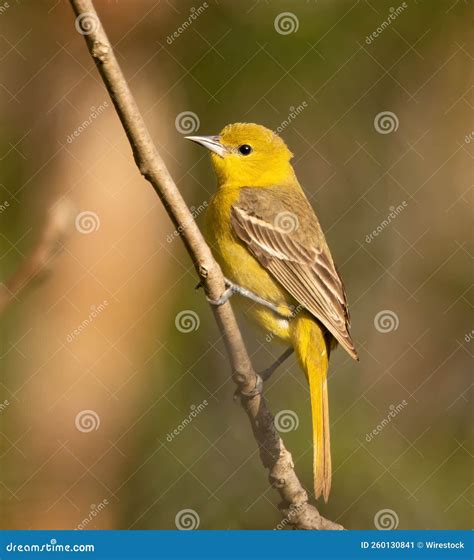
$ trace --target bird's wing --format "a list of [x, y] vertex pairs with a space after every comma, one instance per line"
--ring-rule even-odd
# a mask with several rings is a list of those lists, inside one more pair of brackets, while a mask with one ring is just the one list
[[353, 358], [357, 359], [357, 354], [349, 332], [350, 322], [345, 291], [319, 224], [314, 212], [302, 191], [275, 186], [266, 188], [242, 187], [239, 199], [231, 208], [231, 223], [235, 233], [253, 255], [296, 300], [321, 322]]

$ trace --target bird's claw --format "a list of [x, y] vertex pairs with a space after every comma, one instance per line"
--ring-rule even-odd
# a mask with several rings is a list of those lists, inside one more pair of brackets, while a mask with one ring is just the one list
[[213, 305], [216, 306], [220, 306], [227, 302], [234, 293], [234, 291], [232, 287], [228, 287], [218, 299], [213, 299], [207, 296], [206, 297], [208, 302]]
[[215, 306], [220, 306], [227, 302], [232, 296], [236, 291], [236, 286], [232, 282], [225, 278], [225, 283], [226, 289], [218, 299], [213, 299], [207, 296], [206, 297], [209, 303]]
[[258, 374], [256, 374], [256, 380], [255, 387], [249, 391], [243, 391], [240, 387], [236, 389], [233, 396], [234, 400], [241, 398], [249, 399], [253, 398], [258, 395], [261, 395], [263, 391], [263, 381], [262, 377]]
[[271, 376], [274, 372], [276, 368], [269, 367], [264, 370], [262, 370], [259, 374], [260, 377], [263, 382], [267, 381]]
[[281, 311], [278, 305], [266, 300], [248, 289], [233, 282], [226, 278], [225, 279], [226, 291], [217, 299], [215, 300], [206, 296], [209, 303], [216, 306], [222, 305], [228, 301], [232, 295], [237, 294], [247, 298], [256, 303], [265, 306], [284, 318], [288, 320], [288, 315], [284, 312]]

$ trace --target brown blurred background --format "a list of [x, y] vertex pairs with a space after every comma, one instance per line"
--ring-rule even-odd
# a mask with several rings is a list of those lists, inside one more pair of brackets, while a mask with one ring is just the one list
[[[329, 504], [320, 506], [324, 515], [354, 529], [375, 528], [383, 521], [401, 529], [466, 529], [472, 525], [472, 418], [469, 359], [472, 355], [472, 239], [470, 197], [473, 173], [474, 139], [472, 115], [472, 6], [461, 0], [396, 3], [383, 1], [258, 2], [116, 1], [99, 0], [95, 3], [122, 67], [164, 159], [199, 224], [215, 183], [206, 153], [183, 139], [184, 133], [214, 134], [231, 121], [259, 122], [280, 131], [294, 153], [296, 173], [317, 211], [347, 288], [360, 362], [355, 364], [339, 349], [333, 357], [329, 374], [334, 481]], [[0, 236], [2, 299], [0, 424], [1, 428], [1, 528], [171, 529], [186, 523], [204, 529], [273, 529], [279, 522], [278, 497], [269, 487], [244, 413], [232, 400], [233, 388], [221, 338], [202, 293], [195, 292], [196, 277], [181, 242], [153, 191], [137, 172], [126, 138], [76, 25], [68, 1], [11, 0], [0, 5]], [[271, 410], [290, 421], [280, 426], [305, 486], [311, 490], [311, 436], [308, 393], [304, 378], [292, 358], [265, 387]], [[264, 368], [282, 349], [245, 326], [246, 339], [257, 368]], [[12, 288], [33, 253], [43, 272], [16, 293]]]

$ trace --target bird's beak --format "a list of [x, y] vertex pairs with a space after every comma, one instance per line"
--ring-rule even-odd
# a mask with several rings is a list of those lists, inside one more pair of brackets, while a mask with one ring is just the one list
[[227, 153], [226, 147], [221, 144], [219, 136], [215, 135], [213, 136], [186, 136], [185, 138], [192, 141], [197, 143], [203, 146], [222, 157]]

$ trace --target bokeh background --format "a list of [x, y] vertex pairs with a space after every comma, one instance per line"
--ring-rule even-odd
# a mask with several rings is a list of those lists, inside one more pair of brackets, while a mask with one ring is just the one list
[[[293, 152], [296, 171], [319, 216], [347, 288], [360, 364], [339, 350], [333, 354], [330, 371], [330, 403], [334, 482], [329, 504], [320, 504], [322, 514], [350, 528], [467, 529], [472, 522], [472, 422], [470, 361], [473, 345], [471, 196], [474, 148], [472, 112], [472, 4], [463, 0], [390, 2], [348, 1], [113, 1], [99, 0], [95, 3], [122, 67], [160, 151], [199, 224], [216, 184], [205, 152], [182, 138], [187, 133], [214, 134], [231, 121], [254, 121], [279, 130]], [[10, 0], [0, 5], [0, 144], [1, 358], [1, 528], [171, 529], [184, 525], [206, 529], [273, 529], [281, 520], [277, 494], [269, 488], [245, 414], [232, 400], [234, 390], [222, 341], [182, 243], [151, 187], [139, 176], [124, 134], [66, 0]], [[292, 357], [264, 388], [272, 411], [280, 414], [282, 434], [308, 491], [312, 485], [310, 407], [305, 379]], [[266, 367], [283, 349], [241, 320], [256, 368]]]

